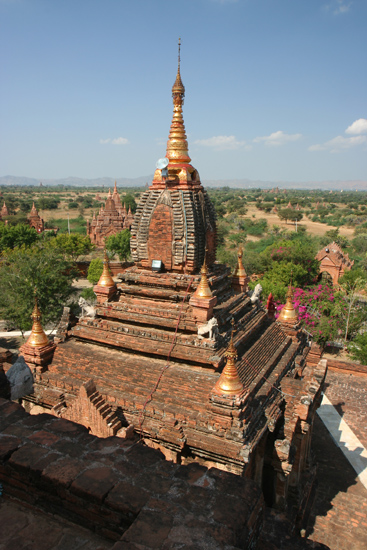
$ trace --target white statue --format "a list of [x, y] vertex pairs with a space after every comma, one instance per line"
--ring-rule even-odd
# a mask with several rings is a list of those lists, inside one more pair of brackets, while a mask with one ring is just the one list
[[80, 297], [78, 303], [82, 310], [82, 317], [86, 317], [95, 318], [95, 316], [96, 312], [95, 307], [91, 306], [83, 297]]
[[212, 317], [205, 325], [201, 325], [197, 327], [198, 333], [198, 338], [203, 339], [205, 334], [209, 333], [209, 339], [211, 340], [215, 340], [215, 337], [218, 333], [218, 323], [216, 318]]
[[254, 304], [259, 300], [262, 290], [263, 290], [261, 284], [258, 283], [255, 287], [253, 293], [252, 291], [251, 297], [250, 299], [252, 304]]

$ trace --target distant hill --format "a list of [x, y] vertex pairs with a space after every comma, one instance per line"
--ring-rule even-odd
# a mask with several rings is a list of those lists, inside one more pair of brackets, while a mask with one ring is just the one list
[[145, 186], [146, 182], [151, 182], [153, 178], [153, 174], [152, 175], [135, 178], [113, 178], [107, 177], [91, 179], [72, 177], [57, 179], [39, 179], [24, 177], [11, 176], [9, 175], [0, 177], [0, 185], [7, 185], [12, 186], [16, 185], [23, 186], [39, 186], [41, 181], [44, 186], [58, 186], [62, 185], [66, 186], [85, 187], [100, 187], [104, 186], [108, 188], [114, 186], [114, 182], [116, 181], [119, 187], [138, 187]]
[[[357, 180], [313, 181], [298, 182], [284, 181], [267, 181], [244, 179], [227, 179], [225, 180], [203, 180], [203, 184], [208, 187], [219, 187], [242, 188], [246, 189], [255, 188], [270, 189], [276, 187], [283, 189], [308, 189], [357, 191], [367, 191], [367, 180]], [[104, 187], [108, 188], [114, 186], [115, 179], [108, 177], [91, 179], [72, 177], [57, 179], [43, 179], [39, 180], [34, 178], [11, 176], [10, 175], [0, 177], [0, 185], [39, 186], [41, 180], [44, 186], [56, 186], [60, 185], [82, 187]], [[117, 178], [116, 181], [119, 187], [144, 187], [148, 181], [149, 185], [154, 177], [151, 175], [134, 178]]]

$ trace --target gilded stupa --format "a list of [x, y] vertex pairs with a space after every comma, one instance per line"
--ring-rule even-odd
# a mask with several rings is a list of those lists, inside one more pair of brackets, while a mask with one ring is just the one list
[[182, 110], [185, 93], [180, 70], [180, 42], [179, 42], [178, 65], [176, 78], [172, 88], [173, 114], [166, 151], [168, 177], [163, 177], [160, 169], [156, 169], [151, 187], [141, 197], [131, 230], [131, 252], [134, 261], [143, 267], [150, 268], [153, 260], [161, 261], [165, 270], [189, 273], [198, 272], [204, 261], [205, 252], [207, 248], [207, 261], [209, 268], [215, 260], [216, 244], [216, 216], [214, 208], [200, 181], [199, 173], [191, 164]]

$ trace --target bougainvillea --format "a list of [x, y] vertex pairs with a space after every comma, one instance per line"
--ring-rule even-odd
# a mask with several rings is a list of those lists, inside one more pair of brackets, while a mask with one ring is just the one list
[[[323, 345], [328, 341], [334, 340], [342, 335], [347, 311], [347, 305], [344, 299], [335, 293], [331, 287], [321, 284], [306, 289], [298, 288], [294, 288], [294, 306], [298, 313], [299, 319], [302, 325], [313, 337], [318, 344]], [[285, 305], [277, 304], [277, 317]]]

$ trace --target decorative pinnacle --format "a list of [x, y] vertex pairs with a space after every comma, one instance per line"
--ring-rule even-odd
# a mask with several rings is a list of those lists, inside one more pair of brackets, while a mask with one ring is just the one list
[[242, 261], [243, 254], [243, 250], [241, 246], [238, 252], [238, 262], [233, 275], [235, 277], [246, 277], [247, 275], [244, 267]]
[[37, 290], [35, 287], [34, 292], [34, 298], [35, 304], [32, 312], [31, 317], [33, 321], [32, 330], [30, 335], [26, 343], [26, 345], [33, 347], [39, 347], [46, 346], [49, 342], [49, 341], [44, 331], [40, 321], [41, 319], [41, 313], [38, 306], [37, 294]]
[[167, 145], [166, 156], [169, 160], [171, 164], [187, 164], [191, 162], [188, 152], [188, 145], [182, 113], [182, 106], [184, 102], [185, 90], [180, 73], [180, 57], [181, 39], [179, 39], [178, 48], [178, 66], [176, 79], [172, 88], [172, 93], [174, 108], [172, 121]]
[[221, 374], [214, 387], [215, 392], [229, 396], [233, 396], [237, 395], [243, 391], [244, 387], [241, 381], [236, 367], [237, 353], [236, 347], [234, 346], [233, 337], [235, 330], [235, 323], [233, 317], [231, 322], [232, 326], [231, 337], [229, 345], [225, 353], [227, 360], [226, 364]]
[[298, 321], [298, 316], [293, 304], [293, 290], [292, 285], [293, 271], [291, 271], [291, 278], [289, 287], [288, 287], [286, 303], [281, 312], [278, 318], [278, 321], [283, 322], [294, 323]]
[[233, 358], [235, 362], [238, 356], [237, 351], [237, 350], [234, 344], [233, 337], [236, 329], [235, 324], [234, 318], [232, 317], [231, 323], [232, 325], [231, 336], [229, 345], [224, 355], [229, 358]]
[[195, 299], [196, 298], [203, 299], [211, 299], [212, 297], [212, 293], [209, 284], [207, 276], [208, 271], [207, 268], [206, 262], [206, 258], [207, 248], [205, 252], [204, 261], [201, 270], [201, 279], [199, 284], [194, 294]]
[[104, 247], [104, 255], [103, 270], [100, 278], [97, 284], [97, 286], [105, 287], [106, 288], [110, 288], [115, 286], [115, 282], [113, 280], [110, 269], [109, 264], [106, 247], [105, 249]]
[[179, 36], [178, 47], [178, 70], [180, 70], [180, 53], [181, 43], [181, 39]]

